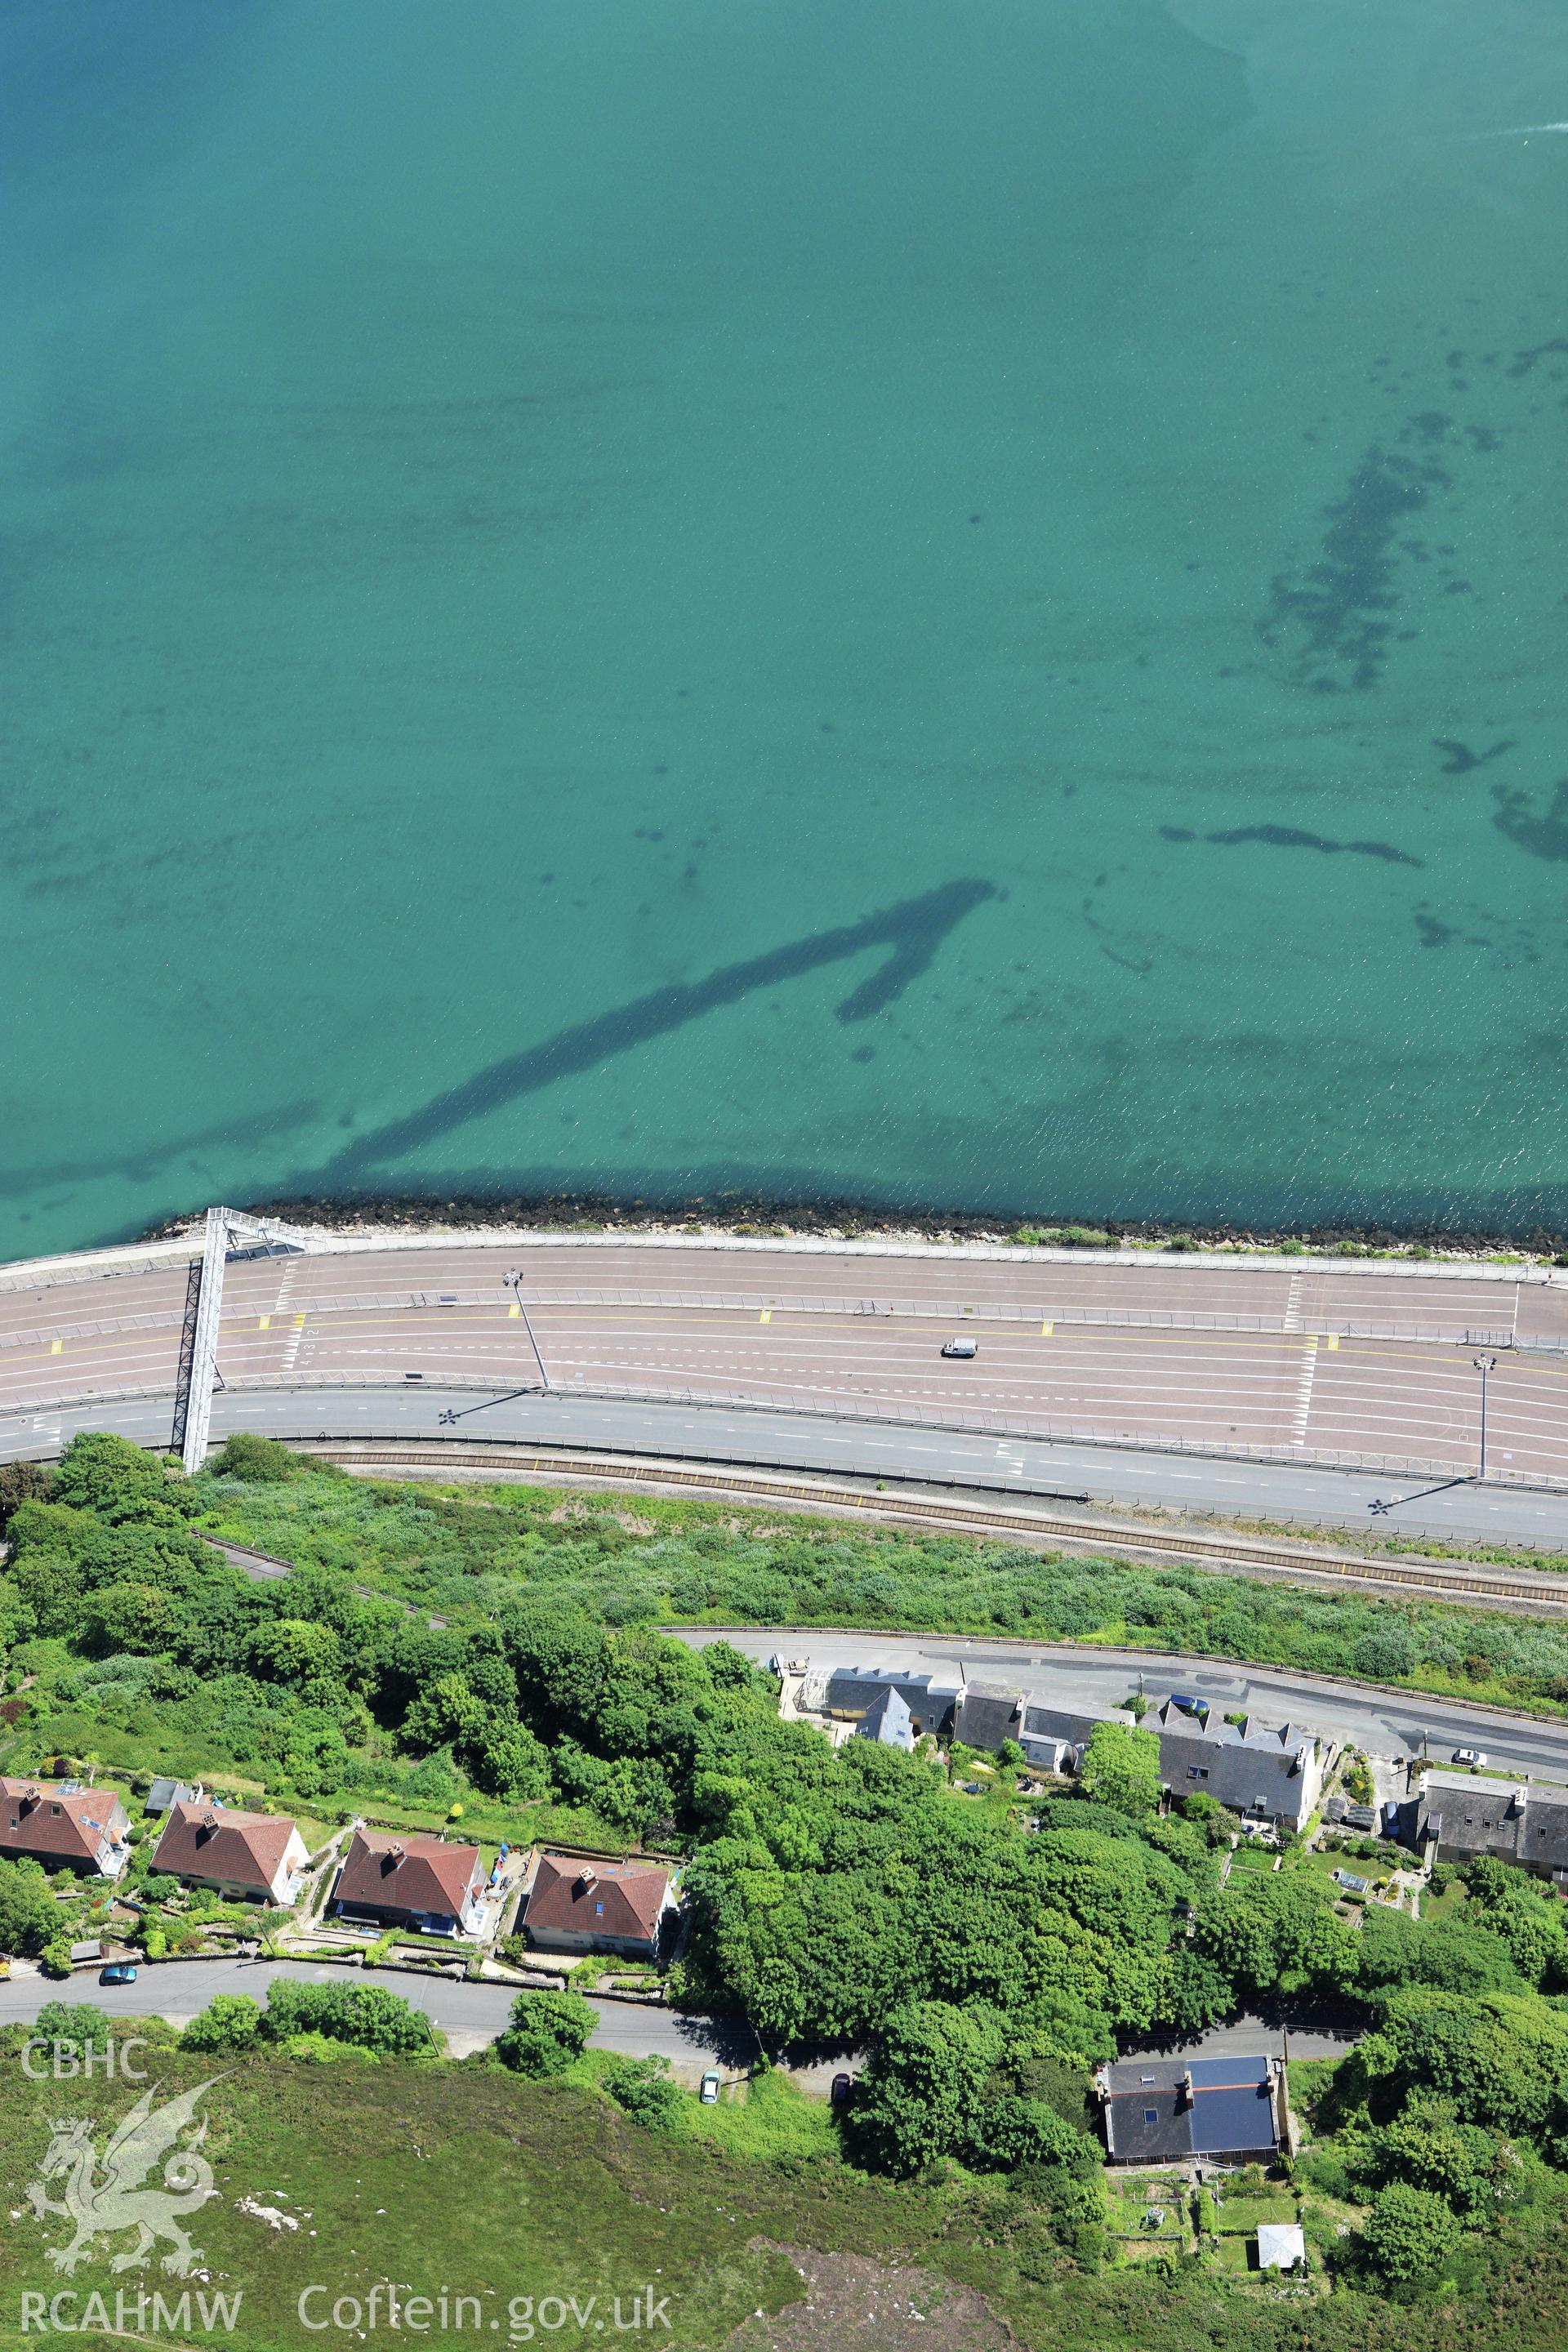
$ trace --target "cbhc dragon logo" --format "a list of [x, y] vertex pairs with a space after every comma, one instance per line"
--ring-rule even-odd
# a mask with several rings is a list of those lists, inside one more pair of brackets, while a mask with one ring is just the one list
[[[114, 2257], [110, 2267], [117, 2272], [145, 2263], [157, 2240], [167, 2239], [173, 2250], [162, 2258], [162, 2269], [183, 2278], [204, 2258], [182, 2224], [181, 2217], [197, 2210], [216, 2192], [211, 2164], [196, 2152], [207, 2133], [204, 2118], [185, 2146], [170, 2155], [163, 2169], [163, 2189], [142, 2186], [159, 2158], [196, 2119], [195, 2105], [216, 2077], [154, 2108], [153, 2088], [146, 2091], [115, 2128], [103, 2152], [101, 2175], [90, 2117], [55, 2119], [39, 2179], [25, 2192], [37, 2220], [58, 2215], [74, 2224], [75, 2236], [66, 2244], [48, 2249], [48, 2261], [68, 2276], [92, 2252], [96, 2241], [132, 2228], [138, 2233], [135, 2244]], [[63, 2197], [51, 2200], [46, 2183], [64, 2176]]]

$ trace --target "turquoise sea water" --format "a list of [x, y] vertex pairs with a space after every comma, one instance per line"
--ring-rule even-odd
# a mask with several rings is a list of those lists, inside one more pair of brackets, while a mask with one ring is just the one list
[[14, 0], [0, 20], [5, 366], [1, 375], [0, 1254], [88, 1244], [187, 1206], [310, 1192], [562, 1188], [681, 1195], [725, 1187], [1039, 1213], [1568, 1222], [1563, 1029], [1568, 942], [1565, 197], [1568, 102], [1568, 22], [1557, 0]]

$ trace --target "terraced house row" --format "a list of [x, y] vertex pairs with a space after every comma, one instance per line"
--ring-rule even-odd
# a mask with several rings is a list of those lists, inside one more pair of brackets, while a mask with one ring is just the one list
[[[1006, 1739], [1016, 1741], [1027, 1763], [1052, 1772], [1076, 1773], [1094, 1728], [1102, 1722], [1129, 1723], [1123, 1708], [1076, 1711], [1037, 1703], [1022, 1686], [982, 1679], [944, 1685], [930, 1674], [879, 1667], [836, 1667], [823, 1676], [802, 1668], [795, 1693], [797, 1711], [855, 1726], [856, 1735], [909, 1749], [925, 1735], [994, 1753]], [[1336, 1742], [1297, 1725], [1268, 1725], [1250, 1717], [1228, 1720], [1201, 1699], [1175, 1693], [1149, 1703], [1141, 1722], [1158, 1738], [1162, 1776], [1173, 1796], [1205, 1792], [1240, 1815], [1295, 1832], [1302, 1828], [1320, 1802], [1326, 1776], [1339, 1753]]]

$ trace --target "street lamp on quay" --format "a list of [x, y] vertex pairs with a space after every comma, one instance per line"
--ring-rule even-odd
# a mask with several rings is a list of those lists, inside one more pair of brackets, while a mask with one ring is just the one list
[[[513, 1290], [517, 1308], [524, 1324], [540, 1374], [539, 1387], [546, 1395], [554, 1393], [533, 1327], [521, 1294], [520, 1270], [510, 1270], [503, 1279]], [[452, 1427], [460, 1420], [500, 1404], [509, 1403], [535, 1392], [533, 1385], [465, 1408], [442, 1410], [437, 1416], [438, 1424]]]
[[521, 1270], [512, 1270], [504, 1277], [513, 1290], [515, 1299], [524, 1323], [540, 1373], [542, 1386], [546, 1392], [550, 1391], [551, 1382], [521, 1288]]
[[1487, 1451], [1489, 1382], [1490, 1373], [1497, 1369], [1498, 1358], [1492, 1354], [1476, 1354], [1471, 1360], [1481, 1378], [1479, 1468], [1473, 1481], [1469, 1474], [1460, 1474], [1439, 1484], [1404, 1496], [1373, 1499], [1367, 1507], [1373, 1516], [1385, 1516], [1403, 1505], [1421, 1500], [1462, 1485], [1484, 1482], [1487, 1475]]
[[1474, 1367], [1481, 1375], [1481, 1389], [1478, 1482], [1485, 1481], [1487, 1467], [1488, 1385], [1490, 1372], [1496, 1369], [1497, 1358], [1490, 1355], [1478, 1355], [1472, 1359]]

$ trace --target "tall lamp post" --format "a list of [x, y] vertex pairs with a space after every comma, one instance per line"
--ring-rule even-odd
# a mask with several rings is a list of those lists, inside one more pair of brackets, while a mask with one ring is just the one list
[[[1481, 1375], [1481, 1386], [1479, 1469], [1476, 1483], [1484, 1482], [1487, 1474], [1488, 1386], [1489, 1375], [1497, 1367], [1497, 1356], [1478, 1354], [1472, 1358], [1473, 1366]], [[1385, 1516], [1403, 1504], [1417, 1501], [1470, 1482], [1469, 1475], [1461, 1473], [1435, 1486], [1404, 1496], [1373, 1499], [1367, 1507], [1373, 1516]]]
[[[538, 1340], [521, 1292], [521, 1271], [509, 1271], [503, 1279], [514, 1291], [517, 1310], [523, 1319], [540, 1375], [540, 1384], [544, 1393], [553, 1393]], [[466, 1408], [447, 1408], [438, 1412], [437, 1422], [441, 1426], [453, 1426], [458, 1421], [498, 1405], [514, 1402], [535, 1392], [532, 1384]]]
[[1497, 1358], [1488, 1355], [1477, 1355], [1472, 1360], [1481, 1378], [1479, 1481], [1485, 1481], [1487, 1465], [1488, 1384], [1490, 1372], [1496, 1369]]
[[510, 1272], [506, 1278], [512, 1288], [538, 1365], [542, 1387], [547, 1393], [551, 1389], [550, 1380], [521, 1288], [521, 1270]]

